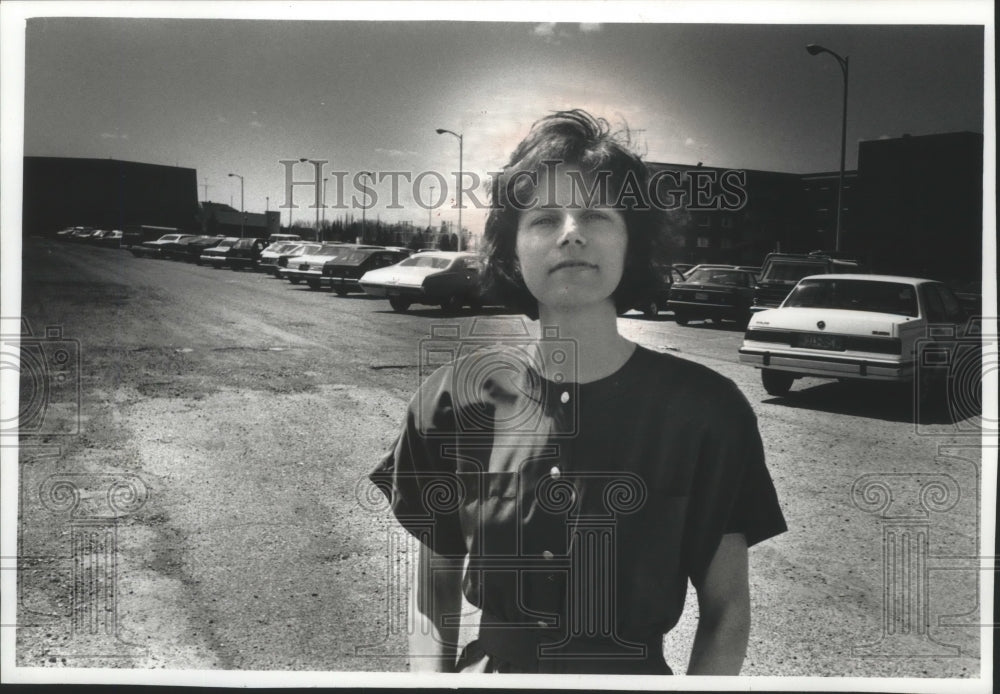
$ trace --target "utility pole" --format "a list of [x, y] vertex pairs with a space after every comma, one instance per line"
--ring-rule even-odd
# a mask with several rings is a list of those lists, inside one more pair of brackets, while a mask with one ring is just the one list
[[207, 183], [207, 177], [206, 177], [202, 180], [206, 181], [199, 187], [203, 187], [203, 201], [206, 202], [208, 201], [207, 195], [207, 191], [210, 186]]

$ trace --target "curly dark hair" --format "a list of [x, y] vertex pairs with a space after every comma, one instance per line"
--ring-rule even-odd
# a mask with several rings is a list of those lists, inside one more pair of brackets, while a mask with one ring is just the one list
[[[590, 185], [597, 181], [620, 194], [610, 199], [624, 216], [627, 232], [627, 246], [623, 276], [612, 297], [619, 313], [636, 306], [658, 281], [653, 264], [654, 248], [664, 221], [660, 210], [645, 203], [649, 176], [646, 164], [629, 148], [627, 128], [623, 134], [612, 132], [606, 119], [597, 118], [582, 110], [554, 112], [534, 123], [530, 132], [514, 151], [507, 165], [491, 181], [491, 207], [484, 230], [484, 282], [508, 307], [522, 312], [533, 320], [538, 318], [538, 303], [524, 283], [516, 253], [516, 242], [519, 218], [527, 203], [535, 194], [539, 174], [556, 164], [577, 167]], [[619, 204], [627, 199], [630, 204]]]

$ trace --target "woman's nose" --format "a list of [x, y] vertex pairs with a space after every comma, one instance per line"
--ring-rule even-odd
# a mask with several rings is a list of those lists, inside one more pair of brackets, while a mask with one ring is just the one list
[[559, 245], [567, 245], [571, 243], [582, 245], [586, 245], [586, 240], [580, 232], [579, 226], [574, 216], [570, 214], [565, 214], [562, 219], [559, 240]]

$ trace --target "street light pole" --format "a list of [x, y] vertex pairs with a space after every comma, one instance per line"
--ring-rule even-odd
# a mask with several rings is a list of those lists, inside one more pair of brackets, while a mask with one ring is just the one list
[[447, 129], [439, 129], [435, 129], [437, 134], [449, 134], [455, 137], [459, 140], [459, 158], [460, 164], [459, 168], [458, 189], [458, 196], [457, 200], [458, 206], [458, 223], [457, 246], [458, 251], [462, 251], [462, 195], [463, 173], [463, 135]]
[[[322, 244], [322, 232], [320, 226], [320, 206], [316, 206], [316, 241]], [[305, 158], [300, 158], [298, 162], [303, 163], [308, 162], [314, 164], [314, 165], [327, 163], [325, 161], [321, 162]], [[317, 185], [325, 185], [318, 180], [321, 169], [317, 168]], [[323, 201], [321, 206], [325, 207], [325, 186], [322, 191], [323, 197]], [[325, 208], [324, 210], [324, 217], [325, 215]]]
[[835, 250], [840, 252], [844, 180], [846, 151], [846, 138], [848, 91], [849, 56], [842, 56], [831, 50], [817, 44], [809, 44], [805, 47], [809, 54], [814, 56], [823, 53], [829, 54], [835, 58], [842, 71], [843, 81], [843, 95], [840, 163], [837, 200]]
[[[365, 202], [362, 206], [362, 228], [361, 243], [367, 243], [366, 234], [366, 220], [367, 198], [367, 193], [365, 196]], [[362, 177], [367, 176], [374, 183], [373, 173], [369, 171], [364, 171], [360, 173]]]
[[322, 226], [325, 227], [326, 192], [328, 177], [323, 178], [322, 197]]
[[[428, 231], [430, 232], [432, 228], [432, 206], [428, 206]], [[433, 200], [434, 191], [436, 187], [432, 185], [430, 186], [431, 198]]]
[[229, 172], [228, 177], [235, 177], [239, 178], [241, 186], [241, 240], [245, 235], [245, 218], [244, 195], [244, 177], [241, 175]]

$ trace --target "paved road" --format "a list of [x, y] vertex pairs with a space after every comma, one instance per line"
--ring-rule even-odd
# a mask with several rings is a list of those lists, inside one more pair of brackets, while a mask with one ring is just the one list
[[[393, 581], [408, 556], [390, 520], [368, 502], [363, 478], [395, 435], [402, 413], [422, 374], [420, 346], [436, 325], [520, 329], [521, 320], [501, 313], [450, 318], [431, 308], [395, 315], [384, 301], [310, 291], [263, 275], [132, 257], [128, 252], [26, 239], [22, 311], [37, 335], [46, 326], [61, 325], [64, 338], [80, 341], [81, 430], [73, 436], [31, 436], [22, 441], [19, 663], [35, 665], [104, 665], [272, 670], [405, 670], [404, 641], [398, 608], [405, 590]], [[976, 574], [979, 454], [971, 420], [914, 427], [906, 391], [802, 380], [787, 399], [767, 397], [754, 370], [737, 363], [741, 330], [732, 324], [676, 326], [667, 314], [652, 322], [636, 315], [620, 319], [621, 332], [640, 343], [707, 364], [737, 382], [758, 414], [771, 472], [792, 531], [751, 550], [754, 623], [745, 675], [975, 676], [979, 669], [976, 617]], [[147, 491], [146, 503], [117, 523], [115, 571], [100, 563], [100, 545], [73, 545], [81, 520], [39, 495], [53, 475], [73, 476], [85, 502], [100, 506], [112, 477], [140, 477]], [[908, 610], [898, 601], [887, 613], [912, 618], [897, 625], [904, 633], [886, 634], [884, 558], [906, 558], [891, 574], [913, 602]], [[683, 672], [697, 608], [690, 601], [684, 619], [666, 641], [667, 661]], [[94, 607], [116, 605], [120, 639], [96, 634]], [[863, 498], [851, 498], [857, 480], [872, 482]], [[74, 591], [73, 562], [90, 587]], [[79, 567], [101, 567], [100, 581]], [[116, 574], [116, 594], [105, 591]]]

